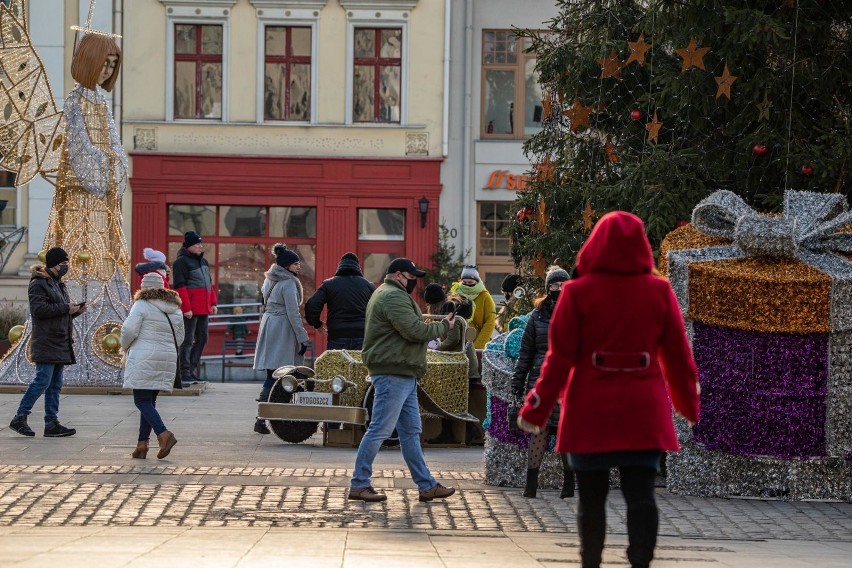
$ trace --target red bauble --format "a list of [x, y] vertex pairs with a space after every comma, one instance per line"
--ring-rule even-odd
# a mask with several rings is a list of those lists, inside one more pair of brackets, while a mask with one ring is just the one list
[[517, 210], [516, 219], [520, 222], [524, 222], [528, 221], [533, 214], [533, 209], [529, 207]]
[[766, 145], [762, 144], [756, 144], [753, 148], [753, 154], [756, 156], [762, 156], [766, 154], [767, 153], [767, 149]]
[[811, 166], [806, 164], [801, 167], [801, 173], [807, 176], [809, 176], [813, 174], [815, 169]]
[[642, 116], [642, 112], [638, 109], [633, 109], [630, 114], [631, 118], [635, 121], [640, 120]]

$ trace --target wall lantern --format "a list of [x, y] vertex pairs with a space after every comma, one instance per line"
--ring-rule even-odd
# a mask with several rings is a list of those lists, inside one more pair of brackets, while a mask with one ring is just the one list
[[430, 201], [424, 196], [418, 201], [420, 214], [421, 228], [425, 228], [426, 226], [427, 214]]

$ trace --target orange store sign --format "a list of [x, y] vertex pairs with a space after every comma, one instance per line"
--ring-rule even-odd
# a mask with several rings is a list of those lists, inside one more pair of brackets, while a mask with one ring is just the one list
[[491, 171], [487, 182], [483, 189], [493, 189], [524, 190], [528, 181], [530, 176], [527, 174], [513, 174], [508, 170], [498, 170]]

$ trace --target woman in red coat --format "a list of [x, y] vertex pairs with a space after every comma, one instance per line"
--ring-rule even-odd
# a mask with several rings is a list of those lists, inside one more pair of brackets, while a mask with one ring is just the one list
[[628, 546], [627, 555], [632, 567], [649, 567], [656, 543], [658, 515], [654, 494], [654, 481], [663, 451], [679, 450], [671, 413], [671, 405], [691, 423], [698, 420], [698, 390], [697, 371], [676, 298], [668, 281], [653, 274], [653, 256], [641, 219], [625, 211], [604, 214], [577, 256], [577, 267], [580, 277], [565, 284], [550, 323], [548, 351], [540, 376], [527, 397], [518, 421], [521, 427], [532, 432], [544, 428], [558, 396], [563, 396], [556, 451], [569, 454], [570, 465], [576, 472], [579, 495], [577, 518], [583, 568], [600, 566], [605, 536], [605, 506], [610, 468], [618, 467], [627, 509]]

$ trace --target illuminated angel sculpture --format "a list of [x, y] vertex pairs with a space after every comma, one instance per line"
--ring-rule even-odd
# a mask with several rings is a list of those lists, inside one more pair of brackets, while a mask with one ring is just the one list
[[[89, 19], [85, 28], [73, 28], [82, 33], [72, 60], [71, 74], [77, 83], [68, 95], [61, 111], [57, 110], [42, 62], [34, 50], [27, 32], [24, 0], [14, 0], [8, 5], [0, 4], [0, 65], [4, 74], [0, 98], [0, 154], [0, 167], [17, 173], [16, 185], [24, 185], [39, 173], [56, 187], [43, 252], [56, 245], [68, 251], [72, 266], [65, 279], [71, 302], [86, 302], [88, 310], [74, 321], [74, 347], [76, 363], [65, 370], [65, 383], [75, 385], [121, 385], [120, 357], [118, 350], [117, 333], [128, 312], [131, 300], [127, 278], [129, 259], [122, 229], [121, 198], [127, 184], [127, 161], [104, 91], [111, 91], [119, 75], [121, 52], [112, 35], [90, 29], [95, 0], [91, 0]], [[26, 383], [35, 375], [27, 354], [29, 327], [28, 323], [23, 334], [0, 364], [0, 383]]]

